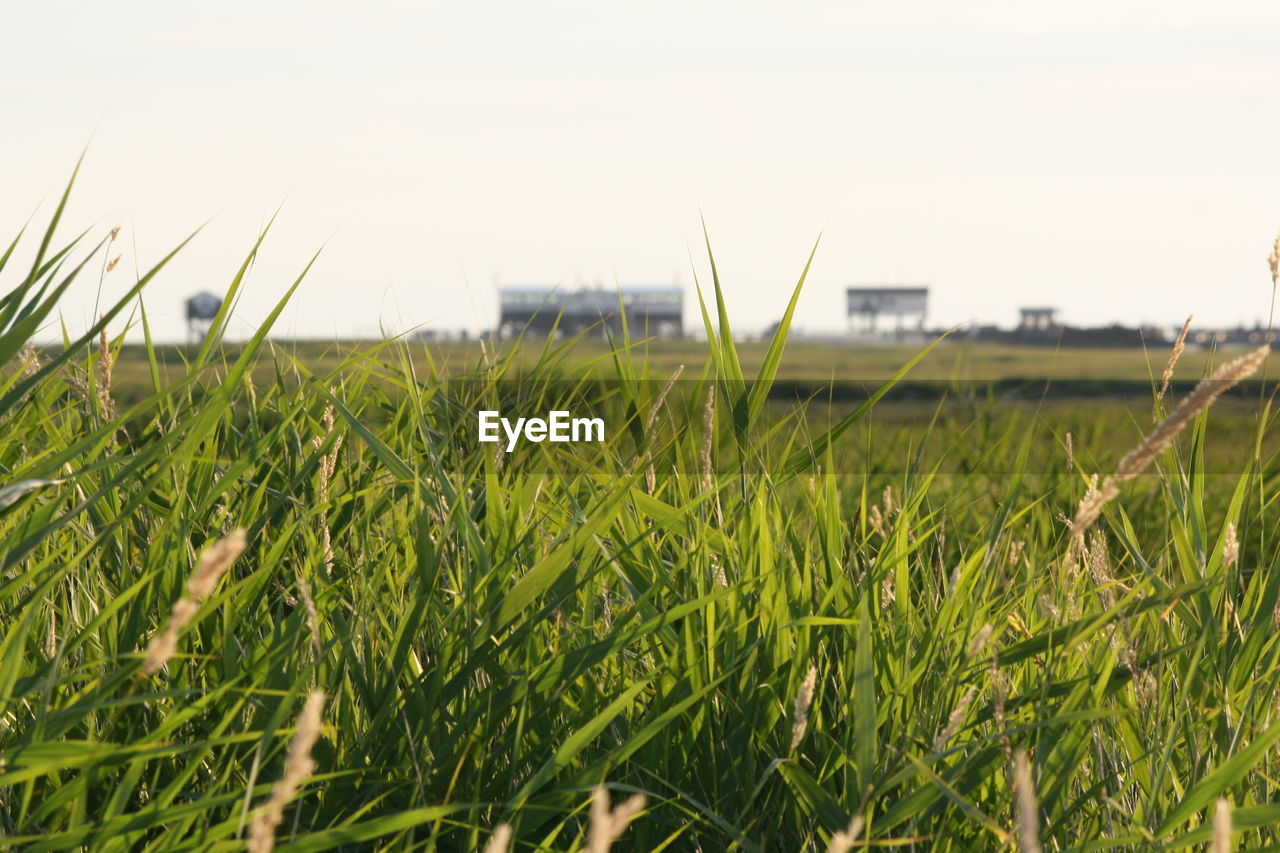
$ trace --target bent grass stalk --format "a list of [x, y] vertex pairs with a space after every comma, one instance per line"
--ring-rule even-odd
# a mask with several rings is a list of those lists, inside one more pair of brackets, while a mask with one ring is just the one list
[[1079, 504], [1070, 528], [1071, 538], [1079, 554], [1084, 552], [1084, 535], [1100, 515], [1105, 505], [1119, 494], [1121, 485], [1142, 473], [1150, 464], [1197, 415], [1212, 405], [1223, 393], [1257, 371], [1265, 361], [1270, 351], [1270, 345], [1263, 346], [1220, 367], [1209, 377], [1201, 381], [1157, 427], [1132, 451], [1122, 458], [1114, 473], [1106, 477], [1099, 486], [1091, 487]]

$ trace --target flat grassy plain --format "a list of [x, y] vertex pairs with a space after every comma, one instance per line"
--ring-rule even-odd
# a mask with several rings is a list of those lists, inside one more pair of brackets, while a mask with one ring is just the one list
[[[32, 269], [0, 268], [11, 283], [0, 312], [0, 576], [0, 847], [29, 850], [477, 850], [607, 850], [598, 786], [617, 804], [633, 796], [616, 850], [1173, 850], [1203, 847], [1215, 833], [1249, 849], [1280, 849], [1280, 573], [1276, 573], [1278, 466], [1264, 387], [1254, 385], [1204, 411], [1104, 508], [1079, 549], [1068, 527], [1095, 474], [1107, 475], [1174, 402], [1154, 391], [1096, 399], [1007, 396], [968, 380], [935, 397], [892, 400], [880, 382], [952, 379], [956, 353], [1005, 377], [1044, 379], [1046, 357], [1081, 371], [1113, 370], [1118, 358], [1149, 376], [1143, 354], [997, 353], [980, 363], [972, 350], [835, 352], [733, 342], [718, 286], [709, 294], [721, 334], [673, 353], [587, 342], [480, 355], [395, 342], [308, 354], [266, 341], [274, 315], [251, 342], [222, 345], [220, 318], [205, 346], [184, 353], [98, 341], [137, 305], [132, 293], [70, 347], [34, 355], [21, 346], [53, 316], [62, 282], [93, 249], [47, 240]], [[477, 409], [543, 412], [570, 402], [610, 423], [604, 445], [500, 451], [473, 438]], [[827, 359], [848, 359], [846, 378], [874, 382], [871, 397], [793, 404], [786, 379], [825, 379]], [[1178, 369], [1190, 380], [1205, 373], [1202, 354], [1188, 352]]]
[[[979, 384], [1011, 380], [1042, 380], [1064, 383], [1081, 381], [1139, 383], [1145, 391], [1161, 376], [1168, 358], [1167, 347], [1145, 351], [1138, 349], [1061, 349], [944, 340], [929, 358], [913, 368], [910, 379], [921, 382], [975, 382]], [[883, 382], [918, 353], [923, 346], [866, 346], [800, 341], [787, 344], [787, 357], [778, 367], [777, 380], [860, 382]], [[502, 359], [517, 373], [538, 363], [546, 342], [522, 341], [413, 343], [415, 376], [470, 374], [483, 360]], [[340, 367], [346, 359], [374, 349], [380, 342], [329, 342], [280, 340], [260, 354], [253, 374], [261, 381], [270, 381], [276, 360], [296, 360], [314, 375], [325, 375]], [[631, 355], [654, 375], [668, 376], [681, 365], [693, 375], [711, 360], [706, 341], [650, 339], [630, 343]], [[581, 338], [561, 362], [561, 367], [608, 379], [613, 376], [612, 356], [617, 347], [596, 336]], [[121, 348], [116, 366], [115, 389], [125, 397], [150, 391], [151, 370], [147, 348], [134, 344]], [[1176, 366], [1173, 379], [1183, 384], [1200, 379], [1211, 364], [1240, 353], [1189, 348]], [[161, 378], [167, 383], [186, 376], [186, 363], [199, 347], [167, 345], [153, 348]], [[744, 377], [755, 377], [768, 350], [768, 342], [752, 341], [736, 344]], [[237, 347], [229, 343], [226, 352], [234, 356]]]

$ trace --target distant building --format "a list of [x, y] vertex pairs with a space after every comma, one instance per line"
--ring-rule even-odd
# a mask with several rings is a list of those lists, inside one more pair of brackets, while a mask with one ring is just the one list
[[1162, 342], [1164, 338], [1162, 331], [1155, 328], [1129, 327], [1118, 324], [1095, 327], [1076, 327], [1065, 325], [1058, 320], [1056, 308], [1037, 306], [1020, 308], [1018, 325], [1009, 330], [990, 325], [978, 326], [967, 334], [971, 339], [994, 343], [1034, 346], [1101, 348], [1138, 348]]
[[617, 334], [621, 333], [624, 317], [629, 333], [636, 336], [679, 337], [683, 335], [683, 290], [677, 286], [627, 286], [615, 291], [602, 289], [566, 290], [551, 286], [525, 286], [521, 287], [503, 287], [499, 289], [500, 316], [497, 330], [500, 337], [508, 338], [524, 334], [543, 337], [552, 333], [574, 336], [592, 329]]
[[1020, 318], [1018, 327], [1020, 331], [1027, 333], [1040, 333], [1049, 334], [1060, 327], [1056, 319], [1057, 308], [1048, 307], [1024, 307], [1019, 309]]
[[185, 300], [185, 312], [189, 342], [202, 340], [222, 306], [222, 298], [208, 291], [202, 291], [191, 296]]
[[1267, 330], [1259, 323], [1250, 328], [1242, 326], [1231, 328], [1208, 329], [1204, 328], [1190, 330], [1187, 339], [1187, 343], [1206, 347], [1215, 346], [1255, 346], [1266, 342], [1268, 338]]
[[847, 288], [847, 319], [849, 328], [856, 332], [873, 334], [881, 331], [879, 324], [882, 317], [893, 318], [893, 331], [901, 334], [909, 322], [917, 332], [923, 330], [927, 311], [929, 288], [925, 286], [892, 286], [870, 285], [866, 286], [854, 286]]

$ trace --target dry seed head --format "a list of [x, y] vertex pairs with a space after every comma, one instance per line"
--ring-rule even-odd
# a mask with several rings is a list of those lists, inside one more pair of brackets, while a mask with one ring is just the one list
[[1268, 263], [1272, 280], [1273, 287], [1280, 283], [1280, 233], [1278, 233], [1275, 239], [1272, 250], [1268, 258]]
[[484, 849], [484, 853], [506, 853], [508, 852], [512, 836], [512, 829], [510, 825], [506, 823], [501, 823], [495, 828]]
[[1234, 522], [1229, 522], [1227, 526], [1224, 538], [1223, 555], [1223, 560], [1224, 568], [1229, 569], [1233, 567], [1238, 563], [1239, 557], [1239, 544], [1237, 536], [1236, 526]]
[[[712, 572], [712, 578], [714, 583], [721, 588], [728, 588], [727, 577], [723, 567], [717, 555], [713, 553], [710, 557], [710, 561]], [[1277, 604], [1278, 608], [1280, 608], [1280, 603]]]
[[1168, 362], [1162, 375], [1161, 384], [1157, 397], [1157, 403], [1164, 398], [1173, 375], [1176, 364], [1184, 351], [1186, 338], [1194, 315], [1189, 315], [1181, 329], [1170, 354]]
[[107, 264], [106, 268], [106, 272], [109, 273], [113, 271], [116, 267], [121, 259], [122, 256], [118, 254], [115, 258], [111, 259]]
[[[683, 371], [684, 364], [678, 366], [661, 391], [646, 417], [645, 432], [649, 432], [655, 422], [668, 394]], [[656, 475], [651, 452], [646, 449], [646, 482], [647, 490], [651, 495], [656, 489]]]
[[861, 835], [865, 824], [862, 815], [855, 815], [846, 829], [837, 831], [832, 836], [827, 849], [827, 853], [849, 853]]
[[190, 596], [198, 602], [210, 595], [221, 577], [227, 570], [235, 559], [244, 551], [247, 545], [245, 529], [236, 529], [226, 537], [218, 541], [201, 555], [196, 569], [187, 585]]
[[315, 770], [315, 763], [311, 756], [311, 752], [320, 735], [325, 695], [320, 691], [313, 691], [309, 695], [296, 723], [296, 730], [286, 758], [283, 775], [273, 788], [271, 795], [266, 804], [260, 809], [251, 826], [248, 847], [249, 853], [270, 853], [274, 848], [276, 828], [284, 821], [284, 808], [293, 798], [301, 786]]
[[994, 627], [990, 624], [984, 624], [977, 633], [968, 648], [965, 655], [965, 660], [970, 660], [982, 651], [994, 632]]
[[867, 513], [868, 519], [873, 530], [882, 538], [887, 538], [888, 534], [888, 530], [885, 526], [883, 517], [879, 506], [872, 504], [869, 508]]
[[1028, 757], [1025, 748], [1019, 747], [1014, 752], [1014, 792], [1017, 808], [1017, 846], [1019, 853], [1042, 853], [1039, 838], [1039, 805], [1031, 775]]
[[[330, 452], [321, 456], [318, 462], [319, 472], [318, 499], [321, 504], [327, 504], [329, 499], [330, 485], [335, 472], [339, 452], [344, 438], [340, 435], [335, 438]], [[327, 576], [332, 576], [335, 560], [332, 544], [332, 536], [327, 517], [322, 516], [321, 527], [323, 562]], [[334, 405], [330, 402], [326, 407], [321, 417], [325, 435], [312, 437], [312, 446], [318, 451], [335, 429]], [[328, 392], [332, 395], [336, 394], [336, 389], [331, 386]]]
[[1254, 351], [1239, 357], [1217, 369], [1209, 378], [1202, 380], [1160, 425], [1133, 451], [1121, 460], [1115, 475], [1121, 481], [1131, 479], [1144, 470], [1157, 455], [1162, 452], [1191, 419], [1214, 403], [1220, 395], [1261, 368], [1270, 351], [1269, 345], [1263, 345]]
[[935, 739], [933, 746], [934, 751], [941, 751], [955, 734], [963, 721], [969, 707], [977, 694], [977, 687], [971, 685], [954, 708], [944, 728]]
[[1155, 708], [1158, 692], [1158, 681], [1150, 671], [1142, 669], [1135, 674], [1133, 683], [1136, 697], [1140, 708]]
[[616, 808], [610, 810], [609, 795], [602, 785], [594, 789], [590, 810], [590, 825], [588, 839], [588, 853], [608, 853], [614, 841], [619, 839], [631, 821], [644, 807], [646, 800], [642, 794], [633, 795]]
[[76, 394], [79, 397], [87, 403], [91, 400], [87, 375], [76, 365], [69, 365], [66, 368], [64, 379], [66, 383]]
[[1038, 599], [1037, 602], [1042, 611], [1056, 621], [1061, 618], [1061, 610], [1048, 594], [1041, 594]]
[[947, 588], [947, 596], [953, 595], [957, 589], [963, 574], [962, 570], [964, 566], [957, 564], [950, 574], [948, 579]]
[[[176, 652], [177, 648], [178, 631], [172, 627], [172, 618], [170, 624], [162, 634], [154, 635], [148, 645], [142, 671], [148, 676], [154, 674], [164, 667]], [[177, 608], [175, 604], [175, 615]]]
[[1071, 432], [1067, 431], [1064, 437], [1064, 446], [1066, 454], [1066, 468], [1069, 475], [1074, 469], [1074, 457], [1073, 438]]
[[790, 751], [794, 752], [802, 740], [807, 729], [809, 713], [813, 700], [818, 672], [816, 667], [810, 667], [795, 701], [793, 716], [792, 736]]
[[893, 605], [896, 600], [896, 575], [893, 571], [886, 573], [881, 583], [881, 605], [886, 610]]
[[97, 389], [97, 395], [102, 417], [107, 420], [113, 420], [115, 416], [115, 406], [111, 395], [113, 360], [105, 327], [100, 331], [99, 344], [99, 359], [97, 365], [98, 378]]
[[322, 653], [322, 645], [319, 632], [318, 613], [308, 580], [300, 574], [298, 580], [298, 588], [304, 604], [308, 627], [310, 632], [312, 649], [317, 657]]
[[886, 518], [897, 512], [900, 508], [896, 502], [894, 496], [891, 485], [886, 487], [882, 495], [882, 501], [884, 509], [884, 514]]
[[1100, 533], [1095, 532], [1091, 537], [1086, 557], [1088, 568], [1105, 606], [1110, 609], [1115, 603], [1115, 594], [1112, 588], [1115, 580], [1111, 574], [1105, 539]]
[[1212, 823], [1212, 841], [1210, 847], [1211, 853], [1229, 853], [1233, 849], [1231, 844], [1232, 826], [1232, 810], [1229, 801], [1224, 798], [1219, 798], [1216, 802]]
[[250, 405], [252, 409], [256, 410], [258, 406], [256, 391], [251, 372], [246, 371], [244, 375], [244, 380], [250, 399]]
[[710, 493], [714, 487], [713, 449], [715, 425], [715, 386], [709, 386], [704, 409], [704, 430], [703, 443], [701, 451], [702, 480], [703, 492]]
[[1011, 684], [1008, 676], [996, 666], [995, 658], [993, 657], [987, 672], [994, 696], [994, 706], [993, 717], [998, 728], [1003, 726], [1007, 699], [1011, 689]]
[[1091, 488], [1081, 502], [1071, 526], [1073, 544], [1083, 550], [1085, 533], [1099, 517], [1104, 506], [1119, 494], [1119, 485], [1139, 475], [1160, 454], [1197, 414], [1211, 406], [1223, 393], [1258, 370], [1270, 352], [1269, 345], [1263, 345], [1256, 350], [1223, 365], [1209, 377], [1201, 381], [1155, 429], [1145, 437], [1138, 447], [1121, 459], [1114, 474], [1107, 476], [1099, 487]]
[[176, 652], [179, 633], [191, 622], [199, 609], [200, 603], [212, 593], [220, 579], [234, 561], [245, 549], [247, 543], [244, 529], [238, 529], [203, 552], [193, 573], [187, 583], [187, 594], [174, 603], [166, 629], [153, 638], [148, 646], [143, 667], [144, 674], [151, 675], [163, 668]]
[[18, 357], [24, 378], [29, 378], [39, 371], [41, 363], [37, 350], [32, 343], [28, 342], [19, 350]]
[[1026, 544], [1024, 540], [1015, 540], [1010, 543], [1008, 558], [1008, 564], [1011, 568], [1017, 566], [1022, 557]]
[[[335, 410], [332, 402], [329, 402], [324, 409], [322, 416], [322, 423], [325, 429], [326, 434], [332, 433], [335, 423]], [[336, 394], [336, 389], [330, 385], [329, 394]]]
[[670, 391], [684, 370], [684, 364], [678, 365], [671, 377], [667, 381], [649, 411], [645, 423], [645, 431], [648, 432], [656, 421], [659, 413]]

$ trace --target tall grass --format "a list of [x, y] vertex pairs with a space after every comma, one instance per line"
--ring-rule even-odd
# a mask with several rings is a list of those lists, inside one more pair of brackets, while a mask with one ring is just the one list
[[[1169, 849], [1279, 846], [1280, 574], [1276, 572], [1277, 464], [1258, 437], [1230, 475], [1207, 465], [1213, 409], [1200, 408], [1096, 514], [1083, 555], [1072, 544], [1069, 515], [1119, 455], [1098, 458], [1087, 428], [1073, 427], [1071, 469], [1059, 441], [1016, 414], [976, 401], [964, 423], [929, 415], [907, 428], [881, 429], [871, 407], [910, 364], [861, 404], [821, 417], [774, 405], [771, 384], [784, 357], [785, 321], [754, 376], [742, 372], [719, 279], [708, 282], [707, 357], [669, 385], [626, 336], [607, 353], [608, 383], [565, 342], [547, 342], [532, 365], [494, 353], [462, 380], [435, 372], [428, 349], [398, 341], [351, 353], [321, 376], [266, 339], [279, 308], [246, 344], [223, 347], [224, 314], [177, 381], [166, 381], [150, 344], [151, 392], [115, 411], [94, 386], [122, 339], [92, 346], [108, 326], [117, 332], [161, 262], [81, 336], [35, 356], [22, 346], [54, 318], [58, 298], [106, 244], [55, 246], [56, 215], [25, 271], [0, 258], [9, 286], [0, 313], [0, 469], [0, 847], [36, 850], [532, 850]], [[473, 441], [476, 410], [518, 404], [530, 414], [560, 407], [566, 391], [611, 422], [608, 444], [587, 451], [500, 450]], [[231, 276], [229, 307], [253, 254]], [[271, 382], [250, 368], [273, 364]]]

